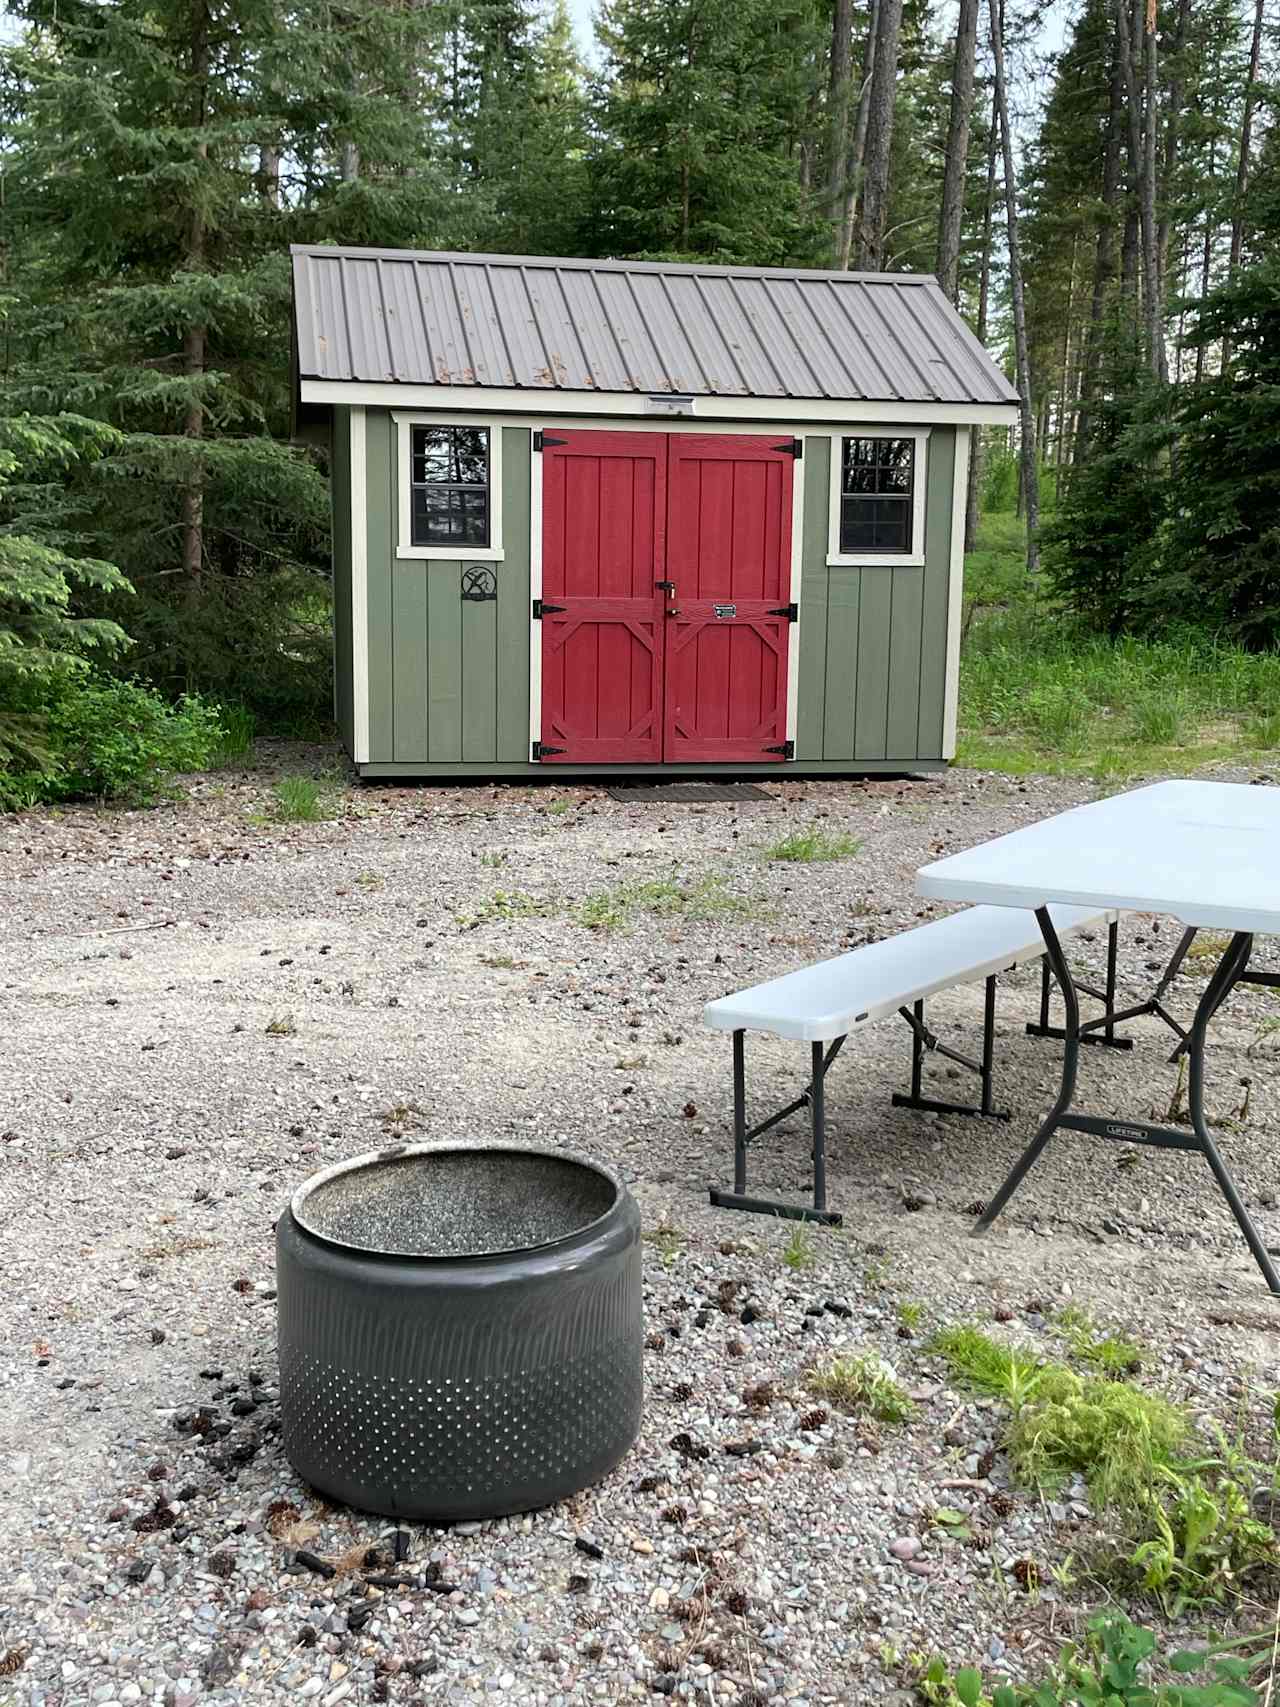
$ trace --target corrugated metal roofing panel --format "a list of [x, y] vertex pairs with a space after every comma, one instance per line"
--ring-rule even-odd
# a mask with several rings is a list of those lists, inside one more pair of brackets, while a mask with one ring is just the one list
[[690, 266], [608, 261], [300, 247], [293, 251], [296, 340], [300, 378], [547, 391], [603, 391], [844, 400], [1015, 404], [1016, 392], [929, 276]]

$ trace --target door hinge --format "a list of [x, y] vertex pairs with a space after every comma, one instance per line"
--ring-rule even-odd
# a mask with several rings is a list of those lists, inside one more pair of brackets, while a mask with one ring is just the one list
[[768, 609], [766, 614], [784, 617], [793, 622], [798, 620], [798, 604], [793, 602], [787, 605]]
[[537, 762], [549, 756], [556, 755], [561, 755], [567, 750], [546, 744], [541, 741], [533, 741], [532, 746], [532, 761]]
[[531, 612], [533, 620], [541, 620], [544, 615], [563, 612], [567, 607], [545, 602], [539, 598], [532, 600]]
[[769, 447], [776, 451], [790, 453], [797, 461], [803, 457], [803, 441], [798, 438], [794, 438], [789, 441]]
[[532, 435], [532, 449], [536, 452], [540, 452], [549, 447], [561, 446], [567, 443], [566, 439], [553, 436], [541, 430], [535, 430]]
[[788, 759], [794, 758], [794, 741], [789, 739], [778, 745], [767, 746], [764, 751], [771, 754], [779, 754]]

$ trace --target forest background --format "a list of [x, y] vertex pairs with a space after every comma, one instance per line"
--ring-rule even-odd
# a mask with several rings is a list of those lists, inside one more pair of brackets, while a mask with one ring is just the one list
[[1023, 402], [1016, 433], [986, 433], [971, 478], [963, 755], [976, 762], [1120, 772], [1194, 743], [1179, 765], [1280, 742], [1280, 17], [1261, 0], [1080, 0], [1056, 11], [1022, 0], [603, 0], [587, 65], [562, 0], [289, 0], [18, 0], [9, 10], [0, 92], [0, 807], [60, 794], [127, 792], [156, 762], [187, 763], [251, 733], [314, 733], [328, 715], [328, 496], [323, 454], [288, 442], [288, 244], [300, 241], [931, 272], [1016, 380]]

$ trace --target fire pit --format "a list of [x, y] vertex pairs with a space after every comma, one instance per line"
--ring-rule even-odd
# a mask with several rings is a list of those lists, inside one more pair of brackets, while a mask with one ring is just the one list
[[469, 1519], [528, 1510], [565, 1497], [600, 1478], [624, 1456], [638, 1431], [642, 1393], [640, 1213], [624, 1185], [600, 1165], [559, 1152], [511, 1146], [446, 1144], [391, 1147], [323, 1170], [300, 1188], [276, 1226], [281, 1409], [285, 1452], [297, 1472], [325, 1495], [389, 1516], [429, 1520]]

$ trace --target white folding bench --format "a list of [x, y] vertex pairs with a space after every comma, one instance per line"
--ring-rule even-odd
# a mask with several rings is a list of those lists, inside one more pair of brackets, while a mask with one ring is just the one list
[[[842, 1216], [826, 1207], [824, 1078], [850, 1033], [896, 1012], [912, 1031], [912, 1081], [910, 1095], [894, 1094], [894, 1104], [936, 1112], [1008, 1118], [991, 1102], [996, 980], [1000, 973], [1044, 955], [1044, 941], [1033, 911], [980, 904], [714, 1001], [703, 1010], [706, 1025], [733, 1035], [734, 1190], [710, 1189], [713, 1205], [839, 1225]], [[807, 1105], [811, 1115], [814, 1198], [813, 1208], [747, 1195], [747, 1149], [751, 1141]], [[811, 1079], [800, 1097], [748, 1130], [745, 1107], [745, 1035], [748, 1029], [811, 1044]], [[982, 1058], [976, 1062], [943, 1044], [924, 1024], [924, 1001], [941, 990], [986, 980]], [[922, 1069], [925, 1050], [936, 1051], [980, 1076], [982, 1100], [975, 1106], [936, 1101], [922, 1096]], [[1116, 915], [1060, 904], [1049, 909], [1060, 938], [1092, 926], [1109, 925], [1108, 992], [1115, 991]]]

